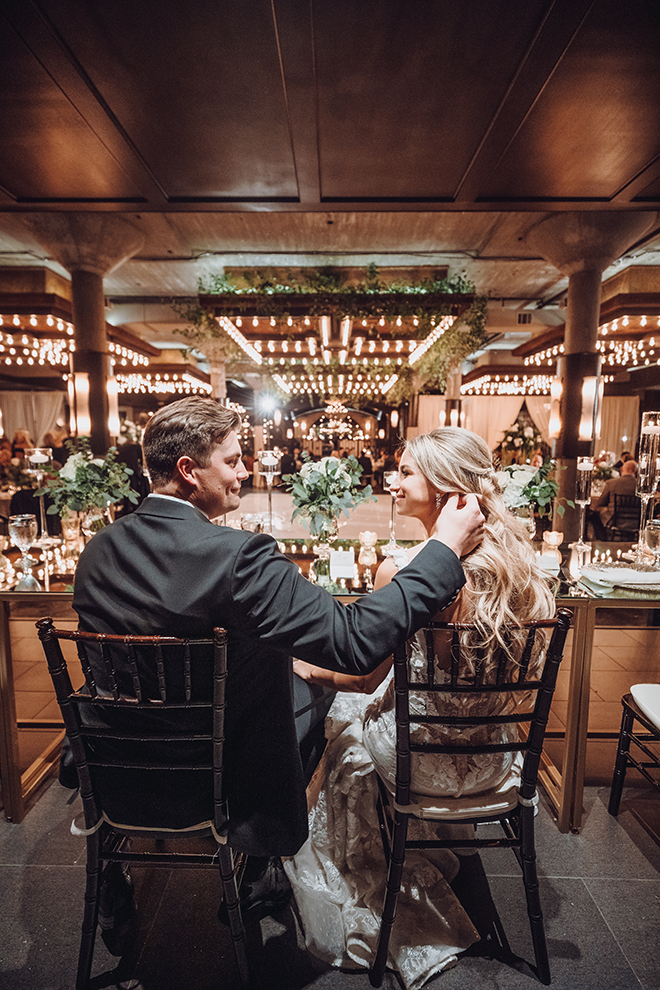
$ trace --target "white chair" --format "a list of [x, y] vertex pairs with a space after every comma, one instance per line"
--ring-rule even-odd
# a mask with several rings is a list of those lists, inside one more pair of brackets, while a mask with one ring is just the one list
[[[608, 808], [610, 814], [614, 816], [618, 814], [627, 768], [634, 767], [651, 783], [660, 791], [660, 780], [651, 774], [650, 770], [660, 770], [660, 755], [652, 750], [648, 744], [654, 742], [660, 742], [660, 683], [634, 684], [628, 693], [622, 697], [623, 714]], [[635, 746], [635, 750], [631, 752], [631, 743]], [[636, 721], [641, 728], [635, 728]]]

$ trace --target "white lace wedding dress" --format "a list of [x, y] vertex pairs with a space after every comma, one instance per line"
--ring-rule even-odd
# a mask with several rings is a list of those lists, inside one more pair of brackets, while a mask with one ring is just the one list
[[[392, 674], [373, 695], [338, 694], [326, 719], [327, 750], [312, 782], [319, 791], [309, 815], [309, 838], [297, 855], [284, 864], [296, 898], [309, 950], [330, 965], [351, 968], [370, 966], [377, 941], [386, 875], [386, 867], [376, 812], [376, 765], [382, 778], [394, 784], [395, 756], [394, 696]], [[398, 970], [408, 990], [416, 990], [434, 975], [455, 963], [457, 955], [480, 937], [449, 885], [459, 867], [459, 859], [449, 850], [407, 852], [402, 887], [390, 943], [388, 965]], [[414, 756], [412, 784], [416, 794], [455, 796], [477, 795], [511, 778], [513, 755], [499, 752], [493, 756], [467, 755]], [[467, 715], [465, 703], [450, 695], [435, 703], [412, 696], [411, 707], [432, 704], [434, 712]], [[449, 644], [446, 633], [439, 632], [435, 644], [436, 681], [440, 684], [448, 668]], [[425, 663], [426, 646], [422, 635], [408, 641], [410, 679], [414, 680], [416, 666]], [[502, 712], [515, 704], [506, 694], [492, 694], [488, 709]], [[473, 730], [472, 741], [485, 732], [506, 742], [506, 726], [481, 727]], [[444, 741], [460, 731], [434, 725], [433, 733]], [[422, 827], [455, 831], [467, 828], [426, 822]]]

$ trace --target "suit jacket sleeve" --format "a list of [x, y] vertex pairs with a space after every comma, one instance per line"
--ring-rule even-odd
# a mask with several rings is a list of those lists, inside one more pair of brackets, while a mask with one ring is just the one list
[[449, 548], [433, 539], [386, 587], [345, 607], [323, 589], [313, 585], [301, 576], [296, 565], [284, 559], [271, 537], [255, 536], [237, 554], [232, 575], [231, 597], [249, 623], [251, 633], [261, 641], [316, 665], [353, 674], [366, 673], [379, 664], [401, 642], [454, 600], [465, 581], [460, 561]]

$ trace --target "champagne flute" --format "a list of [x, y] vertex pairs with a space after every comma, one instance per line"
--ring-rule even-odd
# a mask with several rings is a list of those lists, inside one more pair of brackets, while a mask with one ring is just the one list
[[[48, 468], [52, 467], [52, 448], [24, 448], [24, 470], [36, 478], [38, 488], [43, 487], [45, 478]], [[44, 494], [39, 496], [39, 514], [40, 534], [38, 539], [34, 540], [33, 545], [45, 549], [58, 544], [60, 540], [49, 536], [47, 527]]]
[[648, 507], [658, 483], [658, 462], [660, 443], [660, 411], [643, 413], [640, 433], [636, 493], [642, 502], [642, 508], [637, 549], [635, 558], [637, 563], [641, 563], [643, 559], [644, 538], [649, 510]]
[[396, 493], [393, 488], [397, 483], [399, 474], [398, 470], [384, 471], [383, 478], [383, 488], [390, 493], [391, 497], [390, 539], [382, 551], [383, 555], [391, 555], [393, 551], [397, 546], [395, 535], [395, 507]]
[[9, 522], [9, 535], [11, 541], [22, 553], [21, 566], [24, 574], [15, 587], [15, 591], [42, 591], [41, 586], [31, 572], [33, 560], [29, 555], [29, 550], [36, 539], [38, 530], [36, 516], [32, 514], [10, 515]]

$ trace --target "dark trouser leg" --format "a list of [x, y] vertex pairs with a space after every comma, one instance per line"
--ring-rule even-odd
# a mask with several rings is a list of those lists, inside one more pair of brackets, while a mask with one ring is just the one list
[[325, 717], [332, 703], [336, 692], [303, 680], [294, 673], [293, 680], [294, 706], [296, 731], [305, 777], [305, 782], [308, 783], [320, 759], [326, 744], [324, 728]]

